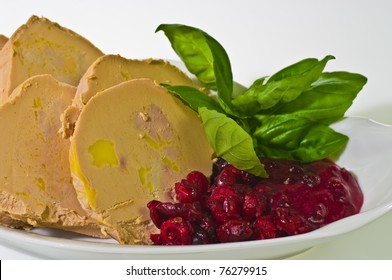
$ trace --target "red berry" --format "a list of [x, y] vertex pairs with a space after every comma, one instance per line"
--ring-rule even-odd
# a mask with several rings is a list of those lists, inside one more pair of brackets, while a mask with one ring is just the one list
[[154, 245], [163, 245], [162, 242], [161, 235], [159, 234], [152, 234], [151, 233], [150, 238]]
[[237, 183], [237, 174], [236, 174], [238, 170], [234, 167], [230, 165], [227, 166], [222, 169], [222, 170], [215, 179], [214, 185], [215, 184], [216, 186], [227, 185], [232, 185], [236, 183]]
[[207, 177], [202, 173], [198, 171], [193, 171], [188, 174], [186, 179], [192, 183], [198, 186], [200, 190], [201, 194], [203, 194], [207, 193], [208, 189], [209, 189], [210, 183]]
[[158, 206], [162, 204], [162, 202], [155, 200], [151, 200], [147, 205], [147, 206], [149, 210], [151, 219], [154, 224], [157, 228], [160, 228], [163, 221], [167, 219], [167, 216], [163, 215], [157, 208]]
[[275, 224], [278, 229], [283, 231], [290, 235], [295, 235], [309, 232], [316, 229], [316, 225], [309, 221], [300, 213], [292, 209], [284, 207], [279, 207], [274, 210], [273, 215]]
[[192, 244], [192, 237], [194, 232], [193, 228], [189, 222], [180, 217], [175, 217], [177, 218], [172, 218], [162, 223], [161, 230], [161, 239], [163, 245], [188, 245]]
[[217, 236], [219, 241], [223, 243], [224, 242], [233, 242], [249, 240], [253, 233], [249, 222], [239, 219], [235, 220], [230, 220], [225, 223], [221, 225], [217, 228]]
[[193, 237], [193, 244], [206, 244], [215, 243], [217, 242], [216, 233], [216, 226], [214, 218], [212, 217], [210, 213], [204, 212], [202, 218], [192, 223], [193, 226], [195, 230], [195, 233]]
[[199, 203], [175, 203], [165, 202], [167, 203], [162, 203], [156, 206], [156, 210], [161, 216], [169, 218], [181, 217], [182, 218], [191, 221], [197, 221], [202, 219], [204, 215], [201, 207]]
[[214, 188], [211, 195], [207, 201], [207, 206], [210, 210], [216, 221], [219, 224], [226, 222], [233, 219], [240, 219], [241, 217], [240, 213], [242, 206], [242, 199], [238, 193], [232, 188], [227, 186], [219, 186]]
[[201, 191], [199, 186], [187, 180], [184, 179], [179, 182], [175, 183], [175, 190], [176, 196], [179, 201], [183, 203], [191, 203], [197, 201], [201, 198]]
[[244, 195], [244, 202], [242, 210], [242, 214], [244, 218], [245, 219], [249, 221], [255, 220], [257, 218], [265, 214], [265, 213], [267, 209], [267, 197], [261, 192], [255, 191], [250, 192]]
[[271, 217], [272, 216], [261, 216], [263, 217], [259, 217], [254, 221], [253, 226], [253, 232], [254, 230], [253, 238], [258, 240], [276, 238], [281, 236], [281, 232], [277, 229]]
[[208, 244], [215, 243], [211, 236], [208, 233], [201, 229], [198, 229], [193, 235], [192, 240], [192, 244], [196, 245], [197, 244]]
[[198, 226], [204, 231], [213, 239], [215, 239], [216, 231], [216, 225], [214, 219], [209, 215], [205, 215], [199, 222]]
[[224, 167], [221, 171], [215, 178], [214, 184], [218, 186], [223, 185], [245, 184], [249, 186], [253, 185], [258, 179], [257, 177], [247, 172], [243, 171], [240, 170], [231, 165], [228, 165]]

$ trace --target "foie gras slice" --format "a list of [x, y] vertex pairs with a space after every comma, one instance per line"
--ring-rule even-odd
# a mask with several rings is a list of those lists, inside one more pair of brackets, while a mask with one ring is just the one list
[[14, 219], [7, 213], [3, 211], [0, 211], [0, 226], [3, 226], [11, 228], [21, 229], [25, 229], [27, 230], [32, 228], [32, 226], [22, 221]]
[[77, 86], [80, 79], [90, 65], [94, 61], [104, 54], [86, 39], [72, 31], [63, 27], [43, 17], [32, 16], [26, 23], [17, 29], [4, 46], [0, 52], [0, 104], [6, 102], [13, 89], [28, 78], [40, 74], [51, 74], [58, 80], [72, 85]]
[[3, 221], [7, 222], [4, 215], [35, 227], [53, 227], [94, 236], [104, 237], [100, 226], [86, 215], [78, 200], [72, 184], [68, 155], [70, 146], [70, 142], [61, 137], [58, 132], [60, 125], [60, 115], [67, 106], [71, 103], [75, 93], [75, 87], [59, 82], [50, 75], [38, 75], [30, 78], [16, 88], [10, 97], [9, 101], [0, 107], [0, 130], [2, 134], [0, 149], [0, 209], [3, 214]]
[[1, 34], [0, 35], [0, 50], [2, 49], [5, 44], [8, 40], [9, 39], [5, 36]]
[[151, 79], [161, 83], [176, 85], [182, 85], [193, 86], [193, 82], [188, 76], [175, 66], [166, 61], [159, 59], [148, 59], [142, 60], [132, 59], [128, 59], [118, 55], [109, 54], [98, 58], [88, 69], [81, 79], [77, 88], [75, 99], [83, 105], [87, 104], [90, 98], [98, 92], [125, 81], [134, 79], [145, 78]]
[[212, 153], [198, 115], [179, 100], [150, 79], [134, 79], [117, 85], [98, 93], [84, 106], [76, 123], [74, 134], [71, 138], [70, 161], [73, 180], [80, 202], [90, 216], [109, 228], [107, 232], [121, 243], [130, 244], [148, 244], [152, 225], [146, 205], [152, 199], [167, 201], [172, 199], [172, 189], [175, 183], [185, 177], [191, 171], [195, 169], [210, 175], [212, 163], [211, 159]]
[[[27, 229], [31, 227], [31, 226], [18, 220], [15, 220], [10, 217], [7, 213], [0, 211], [0, 225], [5, 226], [12, 228], [25, 228]], [[2, 49], [5, 44], [8, 40], [9, 39], [5, 36], [1, 34], [0, 35], [0, 50]]]
[[129, 59], [123, 57], [119, 55], [114, 55], [110, 54], [98, 58], [87, 70], [81, 79], [79, 83], [72, 107], [67, 109], [63, 116], [63, 137], [68, 138], [73, 132], [75, 122], [81, 109], [96, 93], [125, 81], [140, 78], [146, 78], [154, 80], [158, 83], [162, 83], [174, 85], [179, 85], [194, 86], [192, 80], [183, 72], [180, 69], [166, 61], [159, 59], [147, 59], [143, 60]]

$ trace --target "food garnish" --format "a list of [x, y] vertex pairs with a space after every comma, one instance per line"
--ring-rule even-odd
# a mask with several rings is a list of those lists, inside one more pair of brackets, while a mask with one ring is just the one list
[[156, 30], [164, 32], [176, 52], [189, 70], [208, 89], [216, 91], [216, 95], [208, 95], [196, 89], [183, 86], [165, 86], [169, 91], [178, 97], [200, 114], [209, 141], [217, 156], [226, 160], [238, 169], [247, 171], [255, 175], [266, 177], [266, 173], [258, 158], [262, 157], [283, 158], [308, 162], [328, 158], [342, 151], [348, 142], [348, 137], [333, 130], [329, 125], [341, 119], [367, 81], [367, 78], [360, 74], [345, 72], [323, 72], [326, 64], [335, 57], [328, 55], [320, 60], [313, 58], [304, 59], [281, 70], [271, 76], [258, 79], [247, 89], [239, 94], [233, 92], [233, 80], [230, 61], [223, 47], [213, 38], [202, 30], [188, 26], [176, 24], [162, 24]]

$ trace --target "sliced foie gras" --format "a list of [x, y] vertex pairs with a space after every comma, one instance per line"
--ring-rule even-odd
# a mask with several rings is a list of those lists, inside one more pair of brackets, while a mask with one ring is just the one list
[[5, 226], [10, 228], [23, 229], [30, 229], [33, 227], [30, 225], [22, 221], [14, 219], [7, 213], [3, 211], [0, 211], [0, 226]]
[[1, 34], [0, 35], [0, 51], [2, 48], [8, 40], [9, 39], [5, 36]]
[[[15, 220], [10, 217], [7, 213], [0, 211], [0, 225], [5, 226], [12, 228], [31, 228], [31, 226], [18, 220]], [[0, 35], [0, 51], [2, 48], [8, 40], [9, 39], [5, 36], [1, 34]]]
[[[0, 212], [0, 225], [2, 226], [6, 226], [12, 228], [21, 228], [30, 229], [31, 227], [32, 226], [28, 224], [18, 220], [13, 219], [8, 213], [1, 211]], [[1, 34], [0, 35], [0, 50], [2, 49], [5, 44], [8, 40], [9, 39], [5, 36]]]
[[125, 81], [140, 78], [146, 78], [154, 80], [160, 83], [179, 85], [184, 85], [193, 86], [192, 80], [184, 73], [176, 67], [168, 62], [160, 59], [150, 59], [142, 60], [128, 59], [118, 55], [105, 55], [100, 57], [91, 65], [83, 76], [77, 88], [76, 98], [83, 105], [87, 104], [88, 100], [98, 92]]
[[118, 55], [104, 55], [96, 60], [88, 69], [81, 79], [77, 89], [73, 105], [67, 109], [63, 116], [63, 136], [66, 138], [72, 135], [75, 122], [81, 109], [96, 93], [125, 81], [140, 78], [146, 78], [154, 80], [158, 83], [162, 83], [174, 85], [182, 85], [193, 86], [193, 82], [188, 76], [175, 66], [166, 61], [151, 59], [141, 60], [127, 59]]
[[211, 171], [211, 158], [212, 152], [197, 114], [159, 85], [148, 79], [136, 79], [119, 84], [96, 94], [84, 107], [76, 123], [75, 131], [71, 139], [70, 161], [73, 180], [80, 202], [90, 215], [109, 228], [108, 232], [121, 243], [132, 244], [149, 243], [149, 234], [152, 226], [146, 204], [153, 199], [167, 201], [171, 199], [171, 191], [175, 182], [185, 177], [189, 171], [198, 170], [208, 175]]
[[87, 216], [77, 199], [72, 183], [69, 165], [69, 155], [70, 142], [62, 138], [58, 132], [60, 125], [60, 114], [71, 103], [75, 93], [75, 87], [59, 82], [49, 75], [38, 75], [30, 78], [14, 90], [9, 101], [0, 107], [0, 130], [3, 135], [0, 147], [0, 209], [3, 214], [2, 222], [14, 225], [4, 215], [35, 227], [53, 227], [95, 236], [104, 236], [99, 225]]
[[74, 32], [48, 20], [49, 19], [32, 16], [27, 23], [21, 26], [9, 39], [0, 52], [0, 103], [6, 102], [13, 89], [28, 78], [38, 74], [50, 74], [60, 81], [76, 86], [78, 85], [80, 79], [92, 62], [104, 54], [87, 40]]

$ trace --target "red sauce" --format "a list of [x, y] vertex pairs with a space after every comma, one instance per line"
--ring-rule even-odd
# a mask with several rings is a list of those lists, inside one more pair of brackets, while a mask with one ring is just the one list
[[213, 173], [210, 179], [196, 171], [192, 172], [180, 182], [174, 185], [177, 202], [167, 202], [151, 201], [148, 206], [152, 220], [159, 230], [159, 233], [150, 235], [154, 244], [165, 245], [181, 245], [217, 243], [267, 239], [306, 233], [338, 220], [359, 213], [363, 203], [363, 195], [356, 179], [350, 172], [329, 160], [323, 160], [310, 163], [304, 163], [286, 160], [276, 160], [265, 158], [261, 159], [270, 178], [259, 178], [237, 169], [220, 159], [214, 166]]

